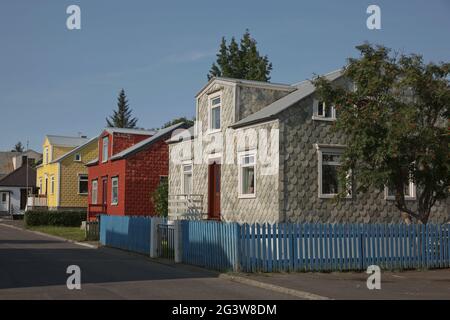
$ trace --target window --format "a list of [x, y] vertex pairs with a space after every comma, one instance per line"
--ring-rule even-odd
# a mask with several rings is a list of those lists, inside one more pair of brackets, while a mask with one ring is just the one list
[[[333, 149], [319, 149], [319, 160], [318, 165], [319, 181], [319, 198], [331, 198], [335, 196], [343, 190], [341, 190], [342, 186], [339, 184], [338, 177], [338, 169], [341, 164], [341, 158], [342, 150]], [[347, 187], [348, 191], [348, 197], [351, 198], [351, 172], [348, 175], [349, 182]]]
[[318, 120], [335, 120], [336, 118], [336, 111], [334, 106], [328, 105], [325, 102], [314, 100], [313, 105], [314, 112], [313, 113], [313, 119]]
[[118, 177], [113, 177], [111, 180], [112, 191], [111, 204], [113, 205], [117, 205], [118, 203], [118, 187], [119, 189], [118, 181]]
[[256, 163], [256, 155], [253, 151], [253, 153], [246, 153], [242, 154], [239, 158], [239, 197], [254, 197], [255, 195], [256, 178], [255, 174], [256, 170], [255, 171]]
[[217, 96], [210, 99], [209, 124], [209, 128], [211, 132], [217, 131], [221, 129], [221, 96]]
[[2, 199], [1, 197], [2, 201], [2, 202], [6, 202], [7, 200], [7, 194], [6, 193], [2, 193]]
[[49, 151], [48, 147], [45, 147], [44, 151], [45, 163], [46, 164], [50, 163], [49, 162]]
[[78, 193], [81, 195], [87, 195], [88, 193], [88, 175], [84, 174], [80, 174], [78, 177], [78, 186], [79, 184]]
[[50, 193], [53, 194], [54, 194], [55, 186], [55, 177], [53, 176], [51, 176], [50, 185]]
[[79, 162], [81, 162], [81, 154], [78, 153], [74, 155], [74, 161]]
[[183, 167], [182, 184], [183, 188], [182, 193], [188, 195], [192, 194], [192, 188], [193, 190], [192, 184], [193, 186], [192, 171], [192, 164], [184, 164]]
[[93, 204], [97, 204], [98, 198], [98, 180], [92, 180], [91, 200], [92, 205]]
[[108, 137], [104, 137], [102, 140], [102, 162], [107, 162], [108, 160], [108, 149], [109, 139]]
[[[409, 183], [405, 184], [404, 189], [404, 196], [405, 200], [415, 200], [416, 198], [415, 189], [415, 185], [411, 180]], [[395, 189], [392, 185], [392, 187], [385, 187], [385, 199], [388, 200], [395, 200]]]

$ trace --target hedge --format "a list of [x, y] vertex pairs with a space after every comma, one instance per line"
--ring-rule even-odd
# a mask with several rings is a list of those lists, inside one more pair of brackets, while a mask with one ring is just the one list
[[80, 211], [27, 211], [25, 214], [25, 224], [28, 226], [41, 226], [46, 225], [55, 226], [80, 227], [82, 222], [86, 220], [86, 212]]

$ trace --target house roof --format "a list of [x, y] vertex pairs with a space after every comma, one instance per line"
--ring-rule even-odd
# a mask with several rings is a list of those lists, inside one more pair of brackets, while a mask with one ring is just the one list
[[46, 135], [46, 137], [51, 145], [61, 146], [72, 147], [76, 147], [81, 145], [85, 143], [90, 140], [88, 138], [80, 137], [59, 136], [57, 135]]
[[23, 156], [28, 156], [28, 157], [36, 160], [40, 160], [42, 158], [42, 154], [39, 153], [31, 149], [28, 150], [23, 152], [9, 152], [11, 151], [4, 152], [0, 152], [0, 179], [14, 170], [13, 158]]
[[185, 135], [185, 131], [178, 133], [172, 136], [166, 141], [168, 144], [177, 143], [182, 141], [186, 139], [191, 139], [195, 138], [195, 125], [185, 129], [188, 131], [189, 135], [189, 137], [186, 137]]
[[28, 186], [36, 186], [36, 170], [28, 166], [25, 165], [18, 168], [12, 172], [0, 179], [0, 186], [13, 187], [27, 187], [27, 168], [28, 170]]
[[116, 160], [126, 158], [148, 148], [153, 144], [163, 138], [164, 138], [175, 130], [179, 128], [186, 127], [186, 123], [182, 122], [160, 130], [156, 132], [156, 134], [118, 153], [111, 157], [111, 160]]
[[289, 84], [275, 83], [260, 81], [248, 80], [223, 77], [213, 77], [207, 82], [196, 95], [195, 97], [197, 97], [214, 82], [225, 82], [237, 84], [242, 84], [250, 86], [264, 87], [269, 88], [281, 90], [294, 90], [295, 88]]
[[99, 159], [97, 158], [93, 160], [86, 163], [85, 165], [88, 166], [92, 166], [98, 164]]
[[[260, 110], [237, 122], [232, 125], [233, 128], [237, 128], [252, 124], [257, 123], [271, 119], [281, 112], [285, 110], [294, 104], [305, 98], [309, 96], [315, 92], [315, 87], [309, 79], [294, 85], [297, 89], [295, 91], [279, 99]], [[344, 70], [340, 69], [324, 75], [323, 75], [328, 81], [333, 81], [342, 76]]]
[[59, 162], [68, 157], [71, 155], [73, 155], [77, 152], [83, 148], [87, 145], [98, 140], [98, 137], [93, 137], [95, 138], [92, 138], [81, 145], [72, 150], [68, 152], [56, 159], [52, 161], [51, 162], [51, 163], [55, 163]]
[[157, 132], [153, 130], [137, 129], [122, 128], [109, 127], [104, 129], [104, 131], [106, 131], [110, 133], [110, 134], [117, 133], [131, 134], [144, 135], [153, 135]]

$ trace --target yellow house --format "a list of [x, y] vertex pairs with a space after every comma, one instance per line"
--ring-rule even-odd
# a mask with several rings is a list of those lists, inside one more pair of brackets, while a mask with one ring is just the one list
[[39, 189], [39, 206], [45, 206], [52, 210], [86, 209], [88, 204], [88, 172], [85, 164], [97, 158], [98, 154], [98, 138], [88, 139], [85, 137], [67, 137], [63, 136], [47, 135], [43, 145], [43, 157], [42, 164], [37, 167], [37, 177], [36, 182]]

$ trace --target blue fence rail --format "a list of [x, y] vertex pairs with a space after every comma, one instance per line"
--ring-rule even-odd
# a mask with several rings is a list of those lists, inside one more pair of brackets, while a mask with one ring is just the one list
[[100, 242], [102, 245], [114, 247], [126, 250], [145, 254], [149, 254], [150, 250], [151, 228], [151, 217], [123, 216], [101, 215], [100, 220]]
[[182, 221], [182, 240], [183, 262], [219, 270], [239, 270], [247, 272], [300, 271], [333, 271], [366, 270], [367, 266], [375, 264], [385, 269], [450, 268], [450, 225], [406, 225], [402, 224], [390, 225], [366, 224], [244, 224], [196, 221]]
[[185, 220], [181, 221], [182, 243], [182, 259], [183, 263], [195, 265], [218, 270], [234, 270], [238, 264], [239, 252], [239, 225], [236, 223], [224, 223], [209, 221], [189, 221]]

